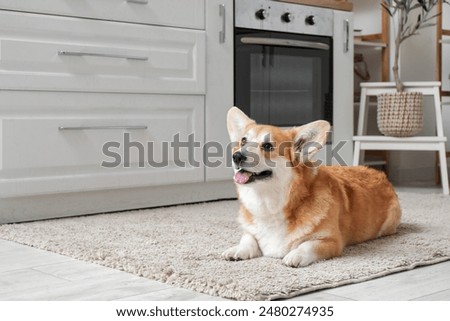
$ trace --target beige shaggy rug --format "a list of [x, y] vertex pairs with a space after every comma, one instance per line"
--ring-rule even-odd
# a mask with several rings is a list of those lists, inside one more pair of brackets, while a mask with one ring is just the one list
[[422, 194], [401, 192], [399, 195], [403, 210], [403, 219], [398, 234], [347, 248], [342, 257], [320, 262], [304, 268], [295, 269], [283, 266], [280, 259], [262, 258], [237, 262], [224, 261], [221, 257], [221, 252], [239, 241], [241, 233], [236, 221], [238, 206], [237, 201], [226, 201], [135, 211], [5, 225], [0, 225], [0, 238], [14, 241], [86, 261], [125, 271], [151, 279], [209, 294], [239, 300], [269, 300], [287, 298], [316, 290], [360, 282], [423, 265], [432, 264], [450, 259], [450, 198], [437, 194]]

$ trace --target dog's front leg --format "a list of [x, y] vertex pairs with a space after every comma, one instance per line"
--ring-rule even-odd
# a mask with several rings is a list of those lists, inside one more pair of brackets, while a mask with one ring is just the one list
[[240, 241], [239, 245], [233, 247], [225, 251], [222, 255], [226, 260], [244, 260], [259, 257], [262, 255], [257, 241], [254, 236], [246, 232], [242, 237]]
[[309, 265], [314, 262], [319, 260], [326, 259], [337, 256], [341, 255], [343, 247], [340, 241], [332, 239], [326, 239], [324, 240], [312, 240], [306, 241], [302, 243], [297, 247], [289, 252], [283, 259], [283, 264], [292, 267], [301, 267]]

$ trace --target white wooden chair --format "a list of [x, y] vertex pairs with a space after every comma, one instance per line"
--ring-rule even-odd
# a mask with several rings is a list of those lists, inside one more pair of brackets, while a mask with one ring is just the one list
[[383, 93], [396, 91], [395, 83], [378, 82], [380, 83], [361, 83], [361, 96], [357, 135], [353, 137], [355, 143], [353, 165], [359, 165], [364, 154], [363, 150], [410, 150], [437, 151], [439, 154], [439, 158], [442, 188], [445, 195], [449, 195], [449, 189], [445, 143], [447, 139], [444, 135], [443, 128], [439, 88], [440, 88], [441, 82], [405, 82], [405, 91], [417, 91], [422, 92], [424, 96], [433, 96], [434, 100], [436, 123], [436, 136], [393, 137], [386, 136], [366, 135], [369, 97]]

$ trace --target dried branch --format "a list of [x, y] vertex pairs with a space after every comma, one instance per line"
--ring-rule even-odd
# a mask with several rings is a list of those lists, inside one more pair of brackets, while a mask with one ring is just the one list
[[[432, 10], [440, 3], [450, 4], [450, 0], [382, 0], [381, 3], [382, 8], [393, 18], [398, 17], [397, 22], [397, 26], [395, 42], [395, 51], [393, 69], [394, 76], [396, 83], [397, 91], [403, 91], [403, 85], [399, 76], [399, 53], [401, 44], [407, 39], [418, 34], [418, 30], [436, 25], [432, 21], [442, 13], [431, 14]], [[411, 19], [418, 10], [420, 10], [416, 20]]]

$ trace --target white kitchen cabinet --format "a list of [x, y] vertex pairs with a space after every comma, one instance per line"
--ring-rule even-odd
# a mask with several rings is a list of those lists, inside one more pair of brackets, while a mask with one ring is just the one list
[[42, 13], [47, 14], [118, 21], [180, 27], [198, 29], [204, 29], [204, 20], [205, 0], [95, 0], [33, 0], [29, 1], [17, 0], [0, 0], [0, 8], [15, 11]]
[[205, 94], [205, 31], [114, 22], [5, 11], [0, 11], [0, 76], [0, 88], [16, 90], [50, 90], [59, 91], [156, 93]]
[[334, 10], [334, 25], [333, 44], [334, 48], [333, 57], [333, 72], [334, 76], [333, 89], [333, 104], [334, 108], [333, 115], [333, 133], [334, 137], [333, 144], [333, 149], [340, 155], [333, 155], [333, 162], [338, 163], [341, 158], [347, 166], [352, 163], [353, 149], [353, 72], [352, 66], [354, 53], [353, 48], [353, 13], [351, 12]]
[[233, 86], [234, 82], [233, 75], [233, 46], [234, 40], [233, 31], [233, 0], [209, 0], [207, 3], [206, 26], [207, 24], [207, 56], [206, 61], [207, 65], [206, 106], [206, 120], [205, 124], [206, 134], [207, 148], [205, 148], [206, 170], [206, 181], [217, 181], [231, 178], [233, 174], [230, 159], [230, 154], [226, 149], [230, 142], [226, 127], [226, 118], [227, 112], [233, 105]]
[[[108, 0], [82, 1], [60, 0], [12, 1], [0, 0], [0, 223], [21, 221], [122, 210], [233, 197], [235, 193], [230, 177], [219, 169], [206, 169], [203, 162], [205, 138], [222, 144], [227, 143], [225, 115], [232, 102], [233, 47], [232, 42], [232, 1], [178, 0], [171, 1], [153, 0], [145, 1]], [[226, 7], [226, 20], [221, 19], [218, 6], [223, 3]], [[224, 42], [219, 34], [224, 26], [226, 34]]]
[[193, 141], [203, 144], [204, 101], [202, 96], [130, 95], [124, 94], [48, 92], [26, 91], [0, 91], [0, 109], [2, 113], [0, 120], [0, 136], [2, 140], [0, 147], [1, 168], [0, 173], [0, 198], [97, 190], [116, 188], [126, 188], [144, 186], [166, 185], [193, 182], [203, 182], [202, 150], [198, 148], [191, 150], [169, 146], [173, 141], [188, 142], [190, 134]]

